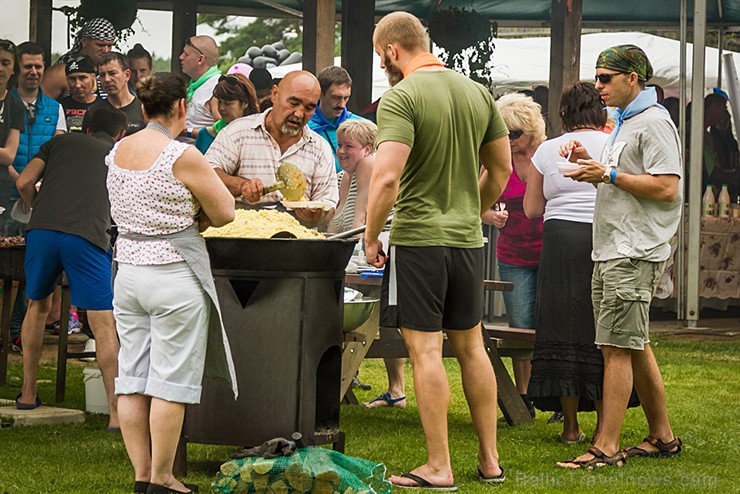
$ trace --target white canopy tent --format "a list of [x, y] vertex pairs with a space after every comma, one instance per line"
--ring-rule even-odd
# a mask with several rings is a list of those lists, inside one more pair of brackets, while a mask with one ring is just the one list
[[[618, 33], [599, 33], [583, 35], [581, 41], [581, 61], [580, 76], [582, 80], [593, 80], [595, 61], [601, 51], [610, 46], [630, 43], [641, 47], [647, 54], [654, 68], [654, 77], [648, 82], [662, 86], [668, 95], [677, 96], [679, 91], [680, 72], [679, 57], [680, 41], [638, 32], [620, 32]], [[531, 88], [538, 85], [549, 85], [550, 51], [550, 37], [537, 37], [535, 38], [495, 39], [493, 78], [493, 88], [496, 95]], [[716, 87], [719, 61], [719, 51], [714, 48], [706, 48], [705, 77], [706, 87]], [[384, 71], [380, 66], [379, 57], [374, 53], [372, 95], [373, 100], [378, 99], [389, 87]], [[301, 70], [302, 64], [298, 64], [269, 68], [274, 77], [279, 78], [294, 70]], [[691, 74], [691, 43], [687, 51], [687, 74]], [[732, 54], [736, 66], [740, 66], [740, 53], [724, 51]], [[335, 57], [335, 65], [341, 65], [341, 57]], [[692, 84], [689, 77], [687, 85]]]

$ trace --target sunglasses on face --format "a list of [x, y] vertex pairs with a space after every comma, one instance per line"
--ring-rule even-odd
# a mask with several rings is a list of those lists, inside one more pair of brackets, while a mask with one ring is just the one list
[[511, 130], [509, 134], [509, 139], [510, 141], [514, 141], [520, 138], [524, 133], [524, 131], [520, 130]]
[[13, 53], [15, 53], [15, 45], [11, 41], [5, 40], [1, 40], [0, 43], [0, 50], [7, 51]]
[[190, 38], [188, 38], [186, 42], [186, 45], [191, 47], [196, 50], [196, 51], [202, 55], [204, 55], [204, 54], [198, 47], [193, 44]]
[[619, 75], [625, 75], [625, 73], [619, 72], [615, 72], [617, 73], [597, 74], [595, 77], [595, 82], [599, 82], [602, 84], [606, 84], [610, 83], [613, 77]]

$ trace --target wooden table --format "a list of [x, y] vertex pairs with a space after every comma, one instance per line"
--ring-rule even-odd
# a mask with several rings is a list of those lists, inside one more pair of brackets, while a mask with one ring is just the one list
[[[409, 356], [402, 338], [398, 331], [394, 329], [379, 328], [379, 320], [380, 304], [378, 304], [367, 321], [354, 331], [345, 334], [345, 344], [342, 355], [342, 363], [341, 396], [351, 402], [357, 402], [350, 388], [352, 379], [359, 368], [364, 358], [400, 358]], [[513, 425], [528, 423], [532, 420], [504, 364], [493, 340], [487, 331], [482, 331], [484, 344], [491, 360], [498, 384], [498, 402], [507, 421]], [[346, 274], [345, 285], [358, 290], [370, 297], [379, 298], [382, 278], [363, 278], [356, 274]], [[509, 282], [486, 280], [484, 284], [486, 290], [501, 291], [511, 291], [514, 285]], [[454, 356], [446, 341], [443, 350], [443, 356], [448, 357]]]
[[[25, 244], [12, 247], [0, 249], [0, 277], [3, 281], [3, 288], [2, 307], [0, 311], [0, 339], [2, 343], [0, 347], [0, 385], [5, 385], [7, 378], [7, 362], [10, 349], [10, 326], [15, 299], [18, 295], [12, 294], [18, 290], [13, 286], [14, 281], [20, 282], [25, 280], [24, 264], [25, 252]], [[70, 358], [95, 357], [95, 352], [67, 352], [70, 300], [70, 293], [66, 276], [63, 272], [58, 279], [58, 283], [61, 287], [61, 312], [57, 358], [55, 401], [59, 403], [65, 401], [66, 375], [66, 361]]]
[[25, 254], [25, 246], [18, 246], [14, 247], [0, 249], [0, 277], [3, 281], [3, 289], [2, 306], [0, 318], [0, 340], [2, 343], [0, 346], [0, 385], [6, 384], [7, 361], [11, 343], [10, 338], [10, 325], [12, 314], [14, 301], [13, 292], [13, 281], [21, 281], [25, 279], [24, 271], [23, 267]]

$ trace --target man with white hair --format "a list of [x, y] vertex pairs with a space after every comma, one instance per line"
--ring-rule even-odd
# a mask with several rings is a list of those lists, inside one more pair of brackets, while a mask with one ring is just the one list
[[[105, 53], [110, 52], [116, 41], [116, 31], [111, 22], [104, 18], [96, 18], [87, 22], [80, 31], [71, 50], [60, 57], [57, 62], [45, 71], [41, 86], [44, 93], [57, 100], [69, 92], [65, 69], [67, 63], [81, 55], [85, 55], [91, 58], [96, 66], [100, 56]], [[99, 97], [107, 97], [101, 90], [101, 85], [99, 80], [96, 88]]]

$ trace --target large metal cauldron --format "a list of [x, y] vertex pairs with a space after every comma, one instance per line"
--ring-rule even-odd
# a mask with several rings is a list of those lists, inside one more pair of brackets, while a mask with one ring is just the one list
[[204, 382], [201, 404], [188, 407], [185, 426], [186, 440], [193, 442], [253, 447], [275, 437], [288, 437], [296, 431], [302, 434], [307, 445], [333, 442], [341, 445], [343, 436], [339, 429], [339, 395], [341, 376], [342, 305], [344, 270], [353, 252], [354, 240], [246, 239], [206, 238], [220, 304], [235, 363], [240, 395], [236, 403], [226, 383], [208, 378]]

